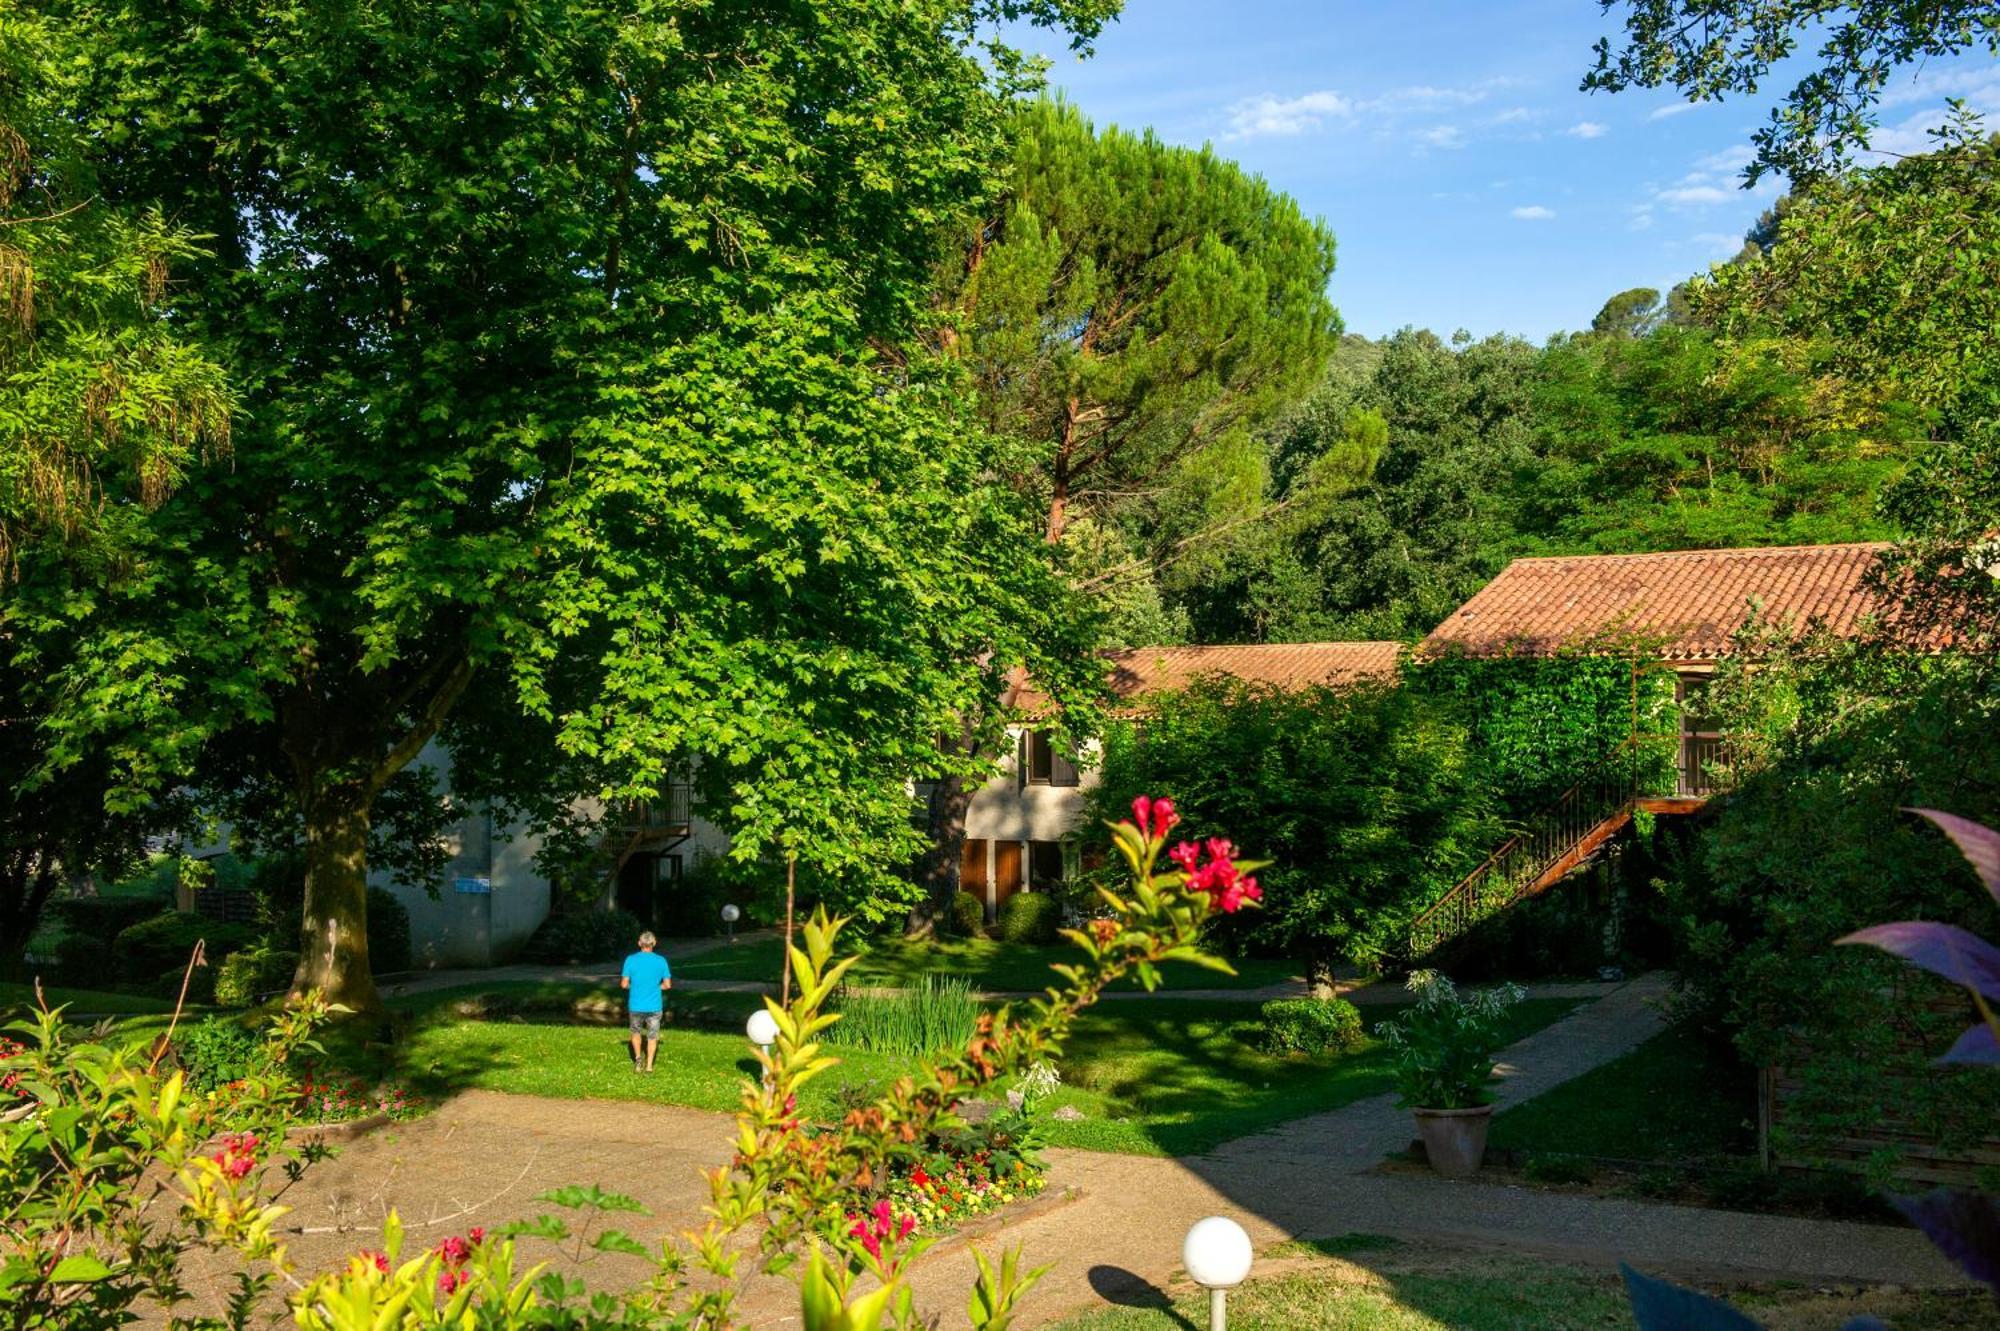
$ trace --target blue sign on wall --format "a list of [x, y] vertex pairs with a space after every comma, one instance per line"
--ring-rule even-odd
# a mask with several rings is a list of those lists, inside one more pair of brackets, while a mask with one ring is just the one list
[[490, 877], [484, 876], [476, 877], [459, 877], [454, 880], [455, 891], [464, 894], [490, 894], [492, 890]]

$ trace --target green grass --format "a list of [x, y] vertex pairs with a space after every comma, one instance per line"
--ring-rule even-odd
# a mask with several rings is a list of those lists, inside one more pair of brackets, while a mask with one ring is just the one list
[[1488, 1142], [1495, 1147], [1556, 1155], [1590, 1156], [1617, 1160], [1682, 1162], [1748, 1152], [1754, 1142], [1755, 1080], [1729, 1053], [1689, 1027], [1676, 1027], [1653, 1037], [1628, 1054], [1495, 1117]]
[[[1250, 1280], [1227, 1297], [1231, 1331], [1593, 1331], [1634, 1326], [1618, 1276], [1532, 1257], [1476, 1254], [1404, 1244], [1377, 1236], [1358, 1234], [1320, 1243], [1279, 1245], [1261, 1256]], [[1772, 1331], [1827, 1331], [1865, 1313], [1896, 1327], [1990, 1328], [1998, 1324], [1985, 1291], [1916, 1292], [1897, 1290], [1852, 1293], [1777, 1286], [1763, 1289], [1716, 1291], [1725, 1302], [1751, 1313]], [[1169, 1294], [1149, 1286], [1109, 1295], [1120, 1306], [1095, 1310], [1056, 1324], [1053, 1331], [1188, 1331], [1208, 1325], [1207, 1295], [1182, 1282]]]
[[[1632, 1325], [1617, 1277], [1522, 1259], [1469, 1260], [1465, 1270], [1401, 1268], [1370, 1253], [1360, 1255], [1360, 1264], [1326, 1263], [1254, 1279], [1228, 1296], [1228, 1321], [1233, 1331], [1587, 1331]], [[1153, 1305], [1098, 1310], [1058, 1324], [1057, 1331], [1179, 1331], [1208, 1325], [1207, 1295], [1198, 1291], [1172, 1302], [1157, 1293], [1125, 1296], [1133, 1302]]]
[[[44, 997], [51, 1007], [68, 1005], [74, 1013], [111, 1014], [151, 1014], [170, 1013], [174, 1007], [171, 1001], [154, 997], [114, 992], [44, 986]], [[0, 984], [0, 1014], [17, 1017], [34, 1005], [34, 990], [29, 984], [6, 982]]]
[[[1386, 1048], [1371, 1039], [1354, 1052], [1313, 1057], [1264, 1054], [1253, 1045], [1257, 1006], [1200, 1000], [1157, 999], [1104, 1005], [1078, 1019], [1060, 1067], [1064, 1084], [1046, 1103], [1049, 1110], [1071, 1104], [1086, 1116], [1079, 1122], [1048, 1121], [1044, 1130], [1053, 1144], [1130, 1154], [1189, 1155], [1302, 1116], [1328, 1111], [1393, 1089]], [[1575, 999], [1542, 999], [1523, 1002], [1510, 1011], [1504, 1037], [1509, 1043], [1558, 1019], [1578, 1005]], [[1396, 1008], [1371, 1006], [1363, 1012], [1369, 1031], [1394, 1015]]]
[[[1057, 982], [1050, 965], [1083, 961], [1081, 952], [1067, 945], [1039, 947], [980, 939], [955, 939], [921, 943], [896, 939], [879, 942], [864, 952], [850, 974], [850, 983], [886, 987], [910, 985], [927, 974], [967, 977], [975, 987], [989, 992], [1038, 991]], [[782, 943], [776, 938], [760, 938], [672, 963], [678, 978], [776, 981], [779, 975]], [[1174, 963], [1164, 968], [1165, 987], [1184, 989], [1244, 989], [1279, 983], [1297, 977], [1299, 966], [1289, 960], [1246, 959], [1233, 963], [1238, 973], [1235, 977], [1186, 963]]]
[[[1391, 1088], [1385, 1052], [1372, 1043], [1352, 1054], [1310, 1058], [1265, 1055], [1248, 1043], [1257, 1006], [1204, 1000], [1160, 999], [1103, 1005], [1079, 1017], [1060, 1067], [1065, 1084], [1045, 1105], [1049, 1111], [1072, 1104], [1086, 1115], [1081, 1122], [1044, 1121], [1051, 1144], [1135, 1154], [1190, 1154], [1287, 1120], [1331, 1109]], [[676, 1010], [695, 1004], [726, 1029], [693, 1029], [677, 1021], [664, 1028], [657, 1069], [650, 1077], [630, 1072], [623, 1028], [570, 1025], [559, 1013], [526, 1011], [495, 1021], [457, 1017], [455, 1003], [477, 991], [519, 1003], [570, 1000], [589, 991], [559, 986], [508, 985], [414, 996], [396, 1004], [414, 1014], [413, 1028], [397, 1054], [398, 1074], [434, 1099], [465, 1087], [565, 1098], [654, 1101], [714, 1110], [735, 1109], [742, 1079], [755, 1070], [738, 1024], [760, 1001], [752, 995], [675, 993], [669, 1001]], [[834, 1108], [842, 1085], [876, 1086], [910, 1069], [909, 1057], [842, 1047], [842, 1065], [807, 1086], [803, 1109], [821, 1115]], [[1534, 1000], [1515, 1009], [1509, 1040], [1557, 1019], [1575, 1005], [1572, 1000]], [[615, 989], [598, 994], [615, 1003]]]

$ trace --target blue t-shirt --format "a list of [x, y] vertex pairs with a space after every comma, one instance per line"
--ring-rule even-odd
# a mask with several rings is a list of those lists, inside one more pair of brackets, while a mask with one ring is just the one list
[[623, 964], [622, 975], [629, 982], [628, 1011], [642, 1013], [663, 1011], [662, 982], [670, 978], [670, 968], [666, 959], [660, 954], [642, 951], [628, 955]]

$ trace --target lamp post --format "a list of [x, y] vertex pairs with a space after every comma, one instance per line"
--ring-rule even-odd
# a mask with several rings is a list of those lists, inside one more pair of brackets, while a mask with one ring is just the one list
[[[750, 1042], [759, 1048], [760, 1052], [768, 1057], [770, 1050], [778, 1035], [777, 1021], [767, 1009], [760, 1008], [751, 1015], [746, 1024], [746, 1034]], [[771, 1084], [771, 1072], [767, 1066], [763, 1079], [767, 1091]]]
[[723, 904], [720, 912], [721, 918], [725, 924], [727, 941], [732, 945], [734, 941], [733, 934], [734, 926], [741, 916], [741, 910], [734, 902]]
[[1246, 1279], [1251, 1267], [1254, 1249], [1246, 1232], [1235, 1220], [1220, 1216], [1211, 1216], [1196, 1222], [1187, 1233], [1183, 1246], [1183, 1266], [1194, 1281], [1210, 1291], [1210, 1331], [1226, 1331], [1226, 1292]]

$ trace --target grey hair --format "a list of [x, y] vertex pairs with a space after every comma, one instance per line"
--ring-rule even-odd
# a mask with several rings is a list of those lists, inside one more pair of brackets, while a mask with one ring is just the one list
[[645, 931], [638, 936], [637, 943], [640, 948], [645, 949], [655, 947], [658, 941], [652, 931]]

